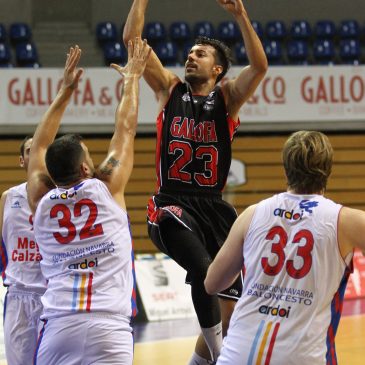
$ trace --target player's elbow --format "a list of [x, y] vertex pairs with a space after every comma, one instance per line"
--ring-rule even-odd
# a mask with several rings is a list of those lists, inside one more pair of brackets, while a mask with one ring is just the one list
[[267, 72], [268, 68], [268, 62], [266, 58], [266, 57], [264, 58], [253, 65], [252, 68], [255, 74], [256, 78], [263, 79]]

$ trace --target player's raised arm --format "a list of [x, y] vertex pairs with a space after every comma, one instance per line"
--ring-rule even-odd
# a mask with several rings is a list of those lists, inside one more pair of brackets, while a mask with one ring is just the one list
[[106, 159], [100, 165], [96, 172], [97, 177], [106, 183], [111, 193], [120, 205], [125, 206], [123, 193], [131, 173], [133, 167], [134, 149], [134, 140], [137, 126], [138, 108], [139, 80], [145, 68], [151, 49], [146, 42], [137, 37], [134, 41], [128, 41], [128, 64], [124, 67], [114, 64], [110, 65], [123, 76], [124, 80], [123, 94], [115, 115], [115, 129], [110, 144]]
[[30, 208], [34, 212], [38, 203], [41, 198], [53, 185], [48, 173], [45, 162], [45, 157], [48, 146], [53, 142], [58, 131], [61, 119], [73, 93], [77, 86], [82, 73], [82, 69], [78, 69], [77, 66], [81, 56], [81, 49], [77, 46], [71, 47], [67, 56], [64, 71], [63, 81], [60, 89], [56, 97], [44, 115], [37, 127], [34, 135], [31, 147], [27, 177], [28, 183], [27, 187], [28, 191], [28, 197]]
[[[161, 109], [167, 101], [171, 87], [178, 82], [179, 78], [173, 73], [164, 67], [154, 51], [153, 49], [149, 58], [143, 75], [146, 81], [155, 93], [159, 101], [160, 107]], [[126, 46], [127, 46], [129, 40], [132, 40], [136, 37], [142, 37], [142, 33], [145, 22], [145, 12], [148, 4], [148, 0], [134, 0], [125, 24], [123, 34], [123, 39]]]
[[268, 65], [266, 56], [260, 40], [252, 26], [250, 20], [241, 0], [216, 0], [224, 9], [232, 14], [240, 29], [243, 39], [247, 54], [249, 65], [243, 68], [239, 75], [234, 79], [225, 84], [222, 88], [226, 99], [228, 111], [230, 115], [234, 119], [236, 119], [239, 109], [244, 103], [254, 92], [267, 71]]

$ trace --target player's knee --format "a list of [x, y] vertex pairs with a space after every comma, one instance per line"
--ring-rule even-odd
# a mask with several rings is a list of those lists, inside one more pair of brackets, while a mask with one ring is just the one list
[[210, 265], [212, 261], [210, 258], [206, 257], [207, 258], [199, 258], [192, 267], [190, 271], [191, 277], [196, 279], [203, 283], [206, 277], [209, 266]]

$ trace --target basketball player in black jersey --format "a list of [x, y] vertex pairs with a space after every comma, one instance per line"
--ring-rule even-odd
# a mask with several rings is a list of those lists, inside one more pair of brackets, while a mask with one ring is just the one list
[[[191, 49], [185, 64], [185, 82], [181, 81], [174, 73], [163, 67], [156, 54], [152, 51], [143, 76], [156, 95], [160, 112], [157, 119], [156, 167], [158, 184], [156, 194], [150, 199], [148, 207], [148, 228], [150, 237], [157, 247], [172, 258], [187, 271], [187, 280], [191, 285], [192, 299], [202, 331], [198, 339], [190, 364], [210, 364], [215, 362], [219, 354], [222, 341], [222, 322], [224, 335], [236, 300], [240, 297], [242, 285], [241, 278], [230, 288], [217, 296], [211, 296], [206, 293], [204, 286], [204, 280], [209, 265], [227, 236], [236, 216], [234, 208], [222, 200], [221, 192], [225, 185], [231, 161], [231, 143], [235, 132], [239, 124], [238, 113], [242, 105], [253, 93], [266, 73], [267, 61], [262, 45], [253, 28], [241, 0], [218, 0], [219, 4], [233, 15], [241, 31], [247, 52], [249, 63], [234, 80], [229, 80], [221, 86], [216, 85], [226, 73], [231, 63], [228, 47], [218, 41], [205, 38], [199, 38]], [[123, 39], [125, 43], [137, 36], [141, 36], [144, 24], [144, 15], [149, 0], [134, 0], [124, 28]]]

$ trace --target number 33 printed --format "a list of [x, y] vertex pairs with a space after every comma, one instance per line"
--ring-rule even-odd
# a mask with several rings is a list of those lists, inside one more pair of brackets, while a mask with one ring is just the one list
[[[74, 205], [73, 213], [74, 217], [82, 217], [82, 207], [87, 207], [89, 214], [84, 225], [79, 232], [79, 239], [82, 240], [91, 237], [98, 236], [103, 234], [103, 228], [101, 224], [94, 224], [98, 215], [97, 205], [91, 199], [82, 199]], [[54, 238], [61, 244], [68, 244], [75, 239], [77, 234], [76, 227], [71, 221], [72, 215], [69, 207], [63, 204], [58, 204], [53, 206], [50, 212], [50, 218], [54, 219], [54, 218], [58, 219], [59, 227], [68, 230], [64, 233], [56, 232], [53, 233]]]
[[313, 234], [308, 230], [303, 229], [297, 232], [294, 236], [292, 243], [297, 244], [303, 242], [306, 244], [298, 246], [296, 256], [301, 257], [303, 262], [301, 267], [294, 267], [294, 260], [286, 260], [285, 252], [284, 249], [288, 242], [287, 232], [280, 226], [275, 226], [269, 230], [266, 239], [272, 241], [271, 252], [277, 256], [277, 263], [273, 266], [269, 264], [269, 257], [261, 257], [261, 264], [265, 273], [271, 276], [275, 276], [283, 269], [284, 265], [288, 275], [295, 279], [300, 279], [307, 275], [312, 266], [312, 253], [314, 242]]

